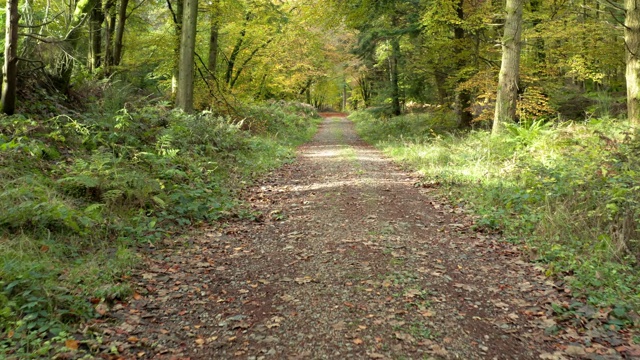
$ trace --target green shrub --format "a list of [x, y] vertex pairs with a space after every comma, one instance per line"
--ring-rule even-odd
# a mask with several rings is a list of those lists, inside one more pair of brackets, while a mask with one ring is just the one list
[[[128, 101], [126, 108], [119, 108], [128, 99], [116, 91], [103, 101], [112, 103], [97, 113], [88, 112], [82, 115], [71, 113], [37, 121], [26, 116], [0, 117], [0, 336], [0, 353], [25, 358], [49, 357], [53, 341], [63, 341], [70, 324], [97, 316], [89, 300], [111, 301], [129, 296], [133, 287], [122, 279], [137, 261], [134, 251], [138, 242], [156, 241], [167, 235], [187, 230], [187, 226], [217, 219], [230, 213], [238, 204], [235, 193], [254, 178], [292, 158], [294, 146], [311, 137], [317, 117], [315, 110], [293, 103], [254, 104], [244, 109], [245, 121], [221, 117], [208, 112], [192, 115], [170, 110], [161, 104], [136, 108]], [[261, 123], [262, 131], [249, 133], [246, 123]]]

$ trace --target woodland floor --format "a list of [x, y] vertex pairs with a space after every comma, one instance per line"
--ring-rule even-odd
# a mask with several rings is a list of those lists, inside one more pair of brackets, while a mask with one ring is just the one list
[[[145, 266], [133, 275], [139, 291], [129, 303], [117, 304], [92, 326], [104, 333], [101, 347], [104, 358], [187, 359], [561, 359], [569, 358], [608, 359], [638, 358], [637, 347], [626, 345], [625, 334], [586, 324], [578, 329], [558, 326], [551, 309], [551, 303], [567, 304], [572, 301], [561, 284], [550, 282], [536, 266], [523, 260], [517, 247], [501, 240], [498, 235], [471, 231], [473, 219], [462, 210], [435, 199], [428, 188], [414, 186], [419, 179], [405, 171], [358, 138], [350, 122], [338, 117], [326, 119], [314, 140], [300, 149], [298, 159], [267, 177], [245, 192], [245, 199], [258, 216], [257, 220], [238, 220], [204, 229], [189, 238], [171, 241], [145, 253]], [[598, 310], [593, 310], [590, 319], [599, 319]], [[107, 355], [116, 348], [121, 355]]]

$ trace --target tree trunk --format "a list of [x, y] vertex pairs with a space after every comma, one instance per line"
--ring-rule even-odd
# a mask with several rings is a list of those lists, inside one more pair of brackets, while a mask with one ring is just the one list
[[[179, 67], [180, 57], [180, 53], [182, 32], [183, 16], [184, 4], [184, 0], [176, 0], [176, 10], [174, 16], [176, 35], [174, 38], [175, 43], [174, 52], [174, 57], [175, 61], [173, 69], [172, 80], [172, 95], [176, 96], [178, 89]], [[166, 2], [170, 5], [169, 0]]]
[[342, 92], [342, 97], [341, 110], [342, 112], [346, 112], [347, 110], [348, 99], [348, 95], [346, 79], [343, 81]]
[[178, 88], [176, 100], [176, 106], [186, 112], [193, 112], [194, 62], [196, 31], [198, 4], [198, 0], [186, 0], [182, 22], [183, 26], [180, 44], [180, 52], [179, 73]]
[[624, 34], [626, 53], [626, 74], [627, 100], [628, 120], [635, 126], [640, 125], [640, 5], [637, 0], [625, 0], [625, 10], [626, 8]]
[[101, 0], [98, 1], [91, 12], [89, 26], [90, 30], [89, 41], [89, 54], [88, 65], [89, 71], [94, 72], [100, 67], [101, 63], [102, 37], [102, 24], [104, 20], [104, 16], [102, 12], [102, 7]]
[[494, 135], [499, 134], [502, 129], [504, 123], [513, 122], [516, 115], [516, 105], [517, 101], [519, 69], [521, 42], [523, 0], [507, 0], [506, 7], [507, 12], [502, 43], [502, 62], [500, 71], [492, 133]]
[[15, 107], [17, 87], [17, 65], [18, 59], [17, 55], [18, 39], [18, 24], [19, 20], [18, 5], [18, 0], [7, 0], [6, 7], [6, 24], [4, 64], [3, 69], [2, 91], [1, 100], [2, 112], [8, 115], [12, 115], [15, 111]]
[[118, 66], [121, 61], [123, 45], [123, 38], [125, 26], [126, 18], [127, 18], [126, 14], [129, 0], [121, 0], [121, 1], [118, 13], [117, 23], [115, 31], [115, 36], [113, 48], [113, 65]]
[[217, 13], [218, 7], [216, 6], [212, 11], [210, 21], [211, 29], [210, 31], [209, 48], [208, 66], [210, 73], [210, 77], [213, 78], [215, 77], [217, 65], [218, 55], [219, 24], [218, 17], [219, 14]]
[[399, 57], [401, 56], [400, 49], [399, 39], [395, 38], [391, 40], [392, 49], [391, 64], [391, 76], [392, 98], [392, 111], [393, 115], [397, 116], [401, 115], [400, 93], [399, 84]]
[[112, 65], [114, 65], [113, 52], [113, 41], [115, 29], [116, 21], [115, 10], [116, 0], [106, 0], [105, 7], [104, 6], [105, 23], [104, 60], [104, 67], [108, 74]]
[[[469, 108], [471, 104], [471, 95], [468, 90], [460, 90], [457, 95], [457, 100], [458, 104], [457, 109], [459, 121], [459, 128], [463, 129], [470, 128], [473, 120], [473, 116], [470, 111]], [[454, 38], [456, 41], [456, 45], [459, 54], [463, 53], [466, 49], [463, 43], [465, 38], [465, 29], [460, 25], [455, 25], [454, 30]], [[462, 24], [464, 20], [464, 0], [460, 0], [458, 5], [457, 12], [458, 18]], [[466, 60], [463, 56], [459, 55], [458, 64], [458, 71], [462, 70], [466, 64]], [[458, 84], [462, 83], [467, 79], [460, 77]]]
[[439, 104], [444, 105], [449, 97], [449, 93], [448, 92], [446, 83], [448, 75], [445, 71], [435, 70], [434, 74], [435, 82], [437, 90]]

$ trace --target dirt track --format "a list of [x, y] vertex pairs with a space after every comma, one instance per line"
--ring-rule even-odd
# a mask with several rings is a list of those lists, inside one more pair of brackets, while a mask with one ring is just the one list
[[231, 222], [222, 227], [207, 229], [200, 235], [153, 252], [146, 261], [146, 267], [138, 275], [141, 295], [130, 303], [117, 306], [109, 313], [116, 322], [105, 329], [106, 348], [116, 347], [124, 358], [184, 359], [535, 359], [561, 359], [575, 356], [604, 359], [622, 358], [606, 346], [599, 346], [600, 351], [587, 354], [580, 338], [544, 334], [556, 324], [550, 313], [550, 303], [567, 301], [564, 294], [532, 265], [521, 260], [517, 249], [494, 236], [471, 231], [472, 219], [461, 209], [431, 199], [428, 188], [414, 186], [417, 180], [358, 139], [350, 122], [342, 118], [326, 119], [314, 141], [301, 148], [297, 161], [274, 173], [245, 193], [256, 219]]

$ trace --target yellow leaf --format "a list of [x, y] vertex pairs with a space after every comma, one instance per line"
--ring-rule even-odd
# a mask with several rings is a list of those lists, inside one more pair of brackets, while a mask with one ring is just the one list
[[72, 350], [77, 350], [79, 346], [79, 342], [75, 340], [71, 339], [69, 339], [65, 341], [65, 347], [66, 347]]

